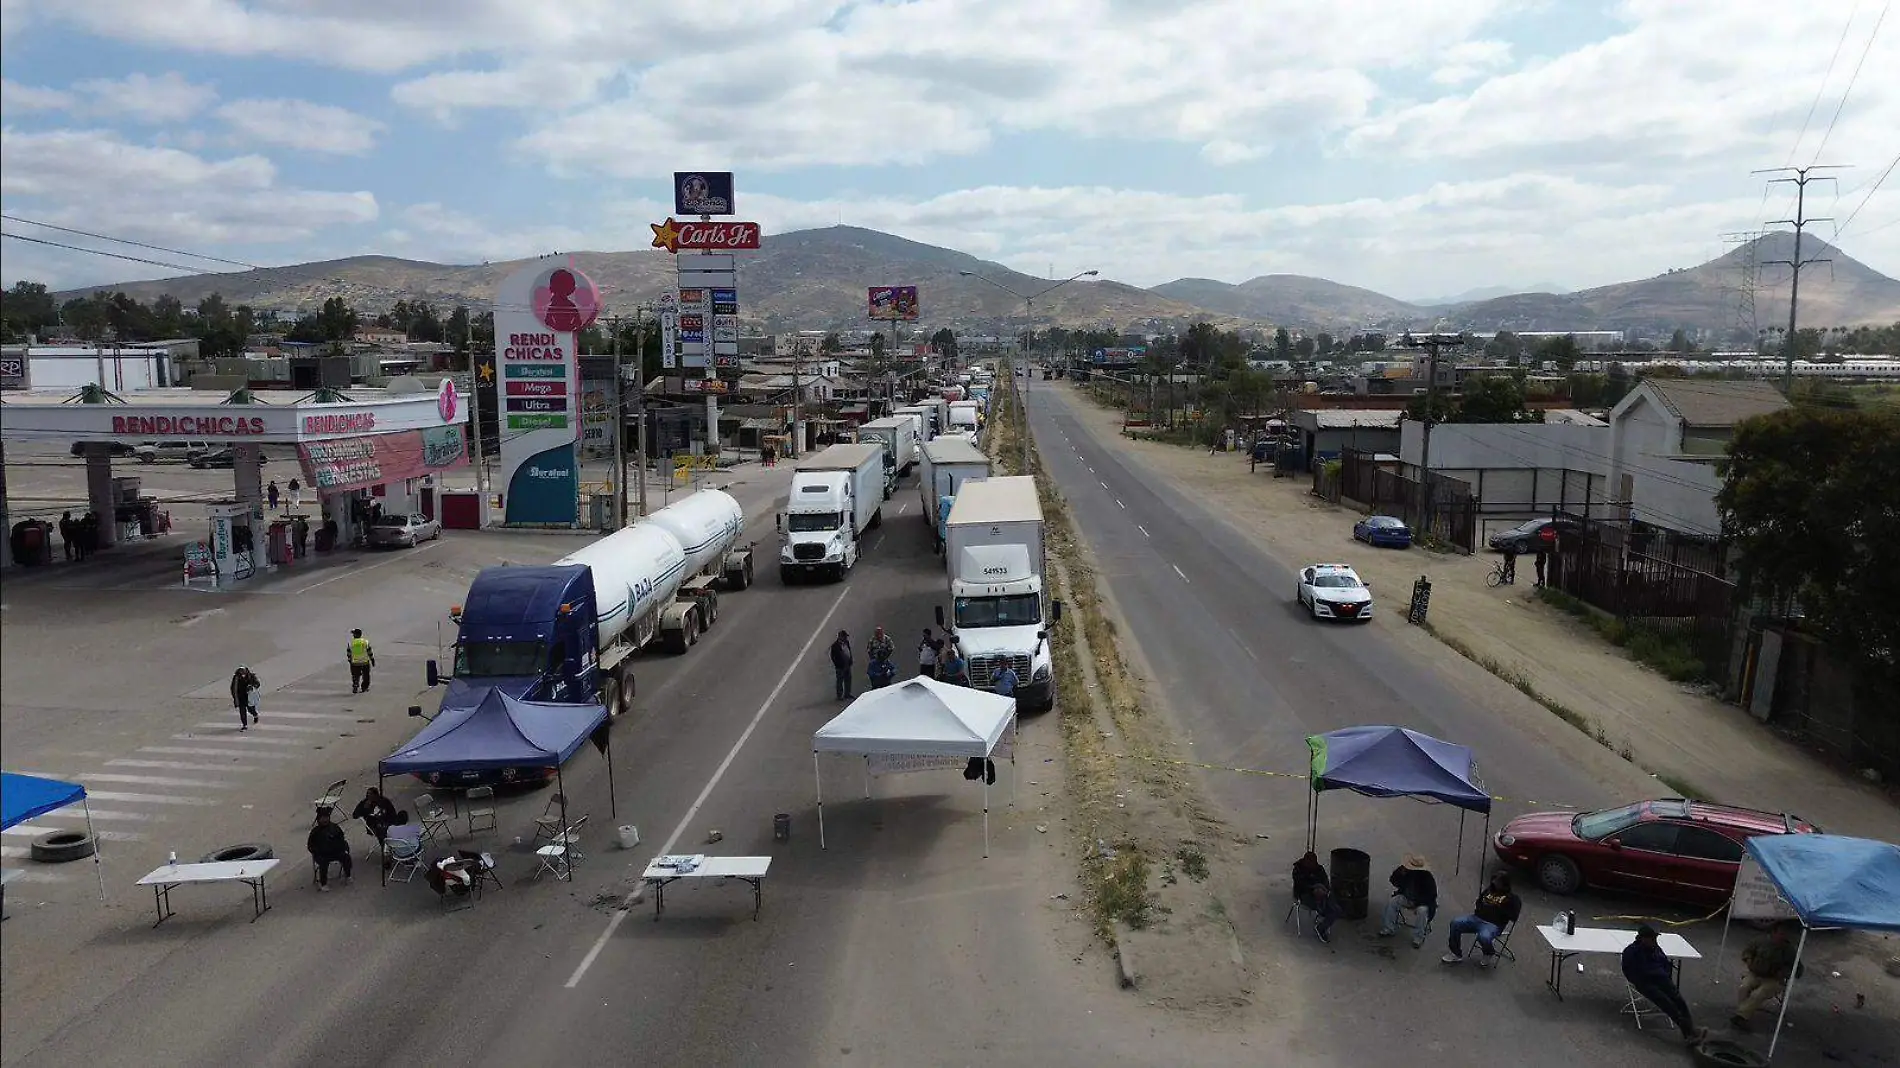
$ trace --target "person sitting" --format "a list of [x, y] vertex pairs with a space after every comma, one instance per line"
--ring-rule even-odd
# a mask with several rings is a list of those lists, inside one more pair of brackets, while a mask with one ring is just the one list
[[1622, 952], [1621, 967], [1625, 979], [1638, 994], [1652, 1003], [1677, 1025], [1682, 1034], [1685, 1044], [1694, 1045], [1707, 1035], [1707, 1028], [1696, 1029], [1690, 1011], [1676, 985], [1670, 960], [1659, 944], [1659, 933], [1651, 924], [1644, 923], [1638, 926], [1635, 938]]
[[1466, 933], [1475, 934], [1482, 956], [1479, 966], [1487, 967], [1494, 963], [1497, 955], [1496, 941], [1504, 928], [1519, 919], [1523, 901], [1511, 890], [1511, 881], [1508, 873], [1501, 871], [1493, 875], [1487, 887], [1480, 892], [1472, 913], [1456, 917], [1449, 927], [1449, 952], [1441, 959], [1445, 963], [1459, 963], [1464, 959], [1463, 938]]
[[1730, 1021], [1737, 1029], [1747, 1030], [1751, 1027], [1750, 1017], [1769, 1001], [1783, 993], [1796, 968], [1796, 948], [1790, 940], [1790, 924], [1781, 923], [1772, 928], [1767, 936], [1752, 943], [1743, 951], [1742, 959], [1746, 972], [1738, 987], [1738, 1006]]
[[1437, 891], [1435, 879], [1424, 856], [1412, 852], [1405, 856], [1389, 877], [1393, 892], [1384, 910], [1379, 935], [1385, 937], [1394, 934], [1406, 910], [1412, 910], [1413, 948], [1422, 947], [1437, 909]]
[[1313, 851], [1308, 851], [1294, 863], [1292, 870], [1293, 893], [1298, 904], [1314, 914], [1316, 935], [1323, 942], [1330, 943], [1330, 930], [1344, 912], [1332, 891], [1327, 870]]
[[346, 884], [353, 880], [353, 862], [349, 842], [342, 828], [334, 823], [332, 809], [325, 807], [317, 810], [315, 823], [307, 836], [307, 848], [315, 864], [319, 892], [327, 891], [329, 865], [334, 862], [340, 865]]
[[397, 811], [395, 806], [376, 786], [366, 788], [365, 795], [352, 812], [352, 818], [362, 820], [366, 827], [379, 843], [385, 840], [388, 827], [396, 822]]

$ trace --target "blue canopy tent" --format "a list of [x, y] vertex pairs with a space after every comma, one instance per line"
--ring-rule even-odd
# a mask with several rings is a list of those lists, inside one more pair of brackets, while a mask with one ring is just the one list
[[1478, 775], [1474, 756], [1470, 748], [1396, 726], [1357, 726], [1309, 736], [1311, 790], [1308, 797], [1308, 849], [1316, 848], [1319, 795], [1326, 790], [1343, 789], [1374, 798], [1408, 797], [1425, 802], [1449, 804], [1460, 808], [1459, 837], [1455, 871], [1460, 870], [1465, 811], [1484, 813], [1487, 840], [1492, 800]]
[[611, 747], [607, 742], [609, 712], [599, 703], [577, 704], [522, 701], [491, 688], [477, 705], [440, 714], [404, 746], [379, 762], [379, 776], [519, 767], [554, 768], [562, 804], [562, 826], [568, 825], [561, 766], [584, 744], [594, 737], [607, 759], [611, 811], [616, 814]]
[[77, 803], [84, 809], [88, 835], [95, 843], [93, 855], [101, 898], [105, 899], [105, 888], [100, 858], [85, 789], [82, 784], [23, 774], [0, 772], [0, 830], [11, 828], [46, 813]]
[[1758, 836], [1747, 839], [1746, 848], [1794, 911], [1803, 928], [1796, 954], [1796, 965], [1790, 973], [1768, 1053], [1772, 1061], [1798, 974], [1809, 930], [1839, 928], [1900, 932], [1900, 845], [1865, 839], [1826, 835], [1788, 834]]

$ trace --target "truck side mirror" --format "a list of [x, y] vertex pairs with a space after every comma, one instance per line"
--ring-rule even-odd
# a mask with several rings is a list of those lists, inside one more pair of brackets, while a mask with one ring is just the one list
[[425, 671], [427, 687], [435, 687], [441, 682], [438, 661], [431, 659], [426, 662]]
[[412, 705], [408, 707], [407, 714], [412, 717], [423, 718], [423, 707], [420, 705]]
[[782, 533], [784, 524], [784, 516], [782, 512], [775, 515], [775, 529]]
[[934, 615], [936, 624], [940, 627], [944, 626], [945, 620], [945, 615], [942, 605], [934, 606]]
[[1060, 622], [1063, 612], [1063, 602], [1059, 600], [1053, 601], [1052, 612], [1052, 621]]

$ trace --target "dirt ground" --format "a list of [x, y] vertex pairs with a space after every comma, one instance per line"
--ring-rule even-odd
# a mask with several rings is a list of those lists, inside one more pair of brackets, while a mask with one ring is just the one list
[[[1402, 605], [1421, 573], [1432, 580], [1431, 622], [1436, 633], [1479, 659], [1512, 672], [1543, 697], [1579, 714], [1598, 728], [1610, 747], [1646, 770], [1692, 786], [1713, 800], [1796, 813], [1834, 832], [1900, 841], [1900, 813], [1885, 794], [1761, 727], [1740, 709], [1670, 681], [1634, 662], [1581, 623], [1530, 596], [1528, 567], [1519, 587], [1487, 588], [1483, 580], [1496, 558], [1484, 552], [1474, 556], [1374, 549], [1352, 540], [1350, 531], [1358, 513], [1310, 496], [1310, 478], [1275, 478], [1268, 472], [1250, 473], [1244, 453], [1221, 453], [1119, 438], [1120, 417], [1076, 391], [1075, 410], [1131, 457], [1189, 489], [1238, 530], [1289, 562], [1325, 559], [1352, 564], [1388, 605]], [[1409, 630], [1402, 610], [1389, 610], [1375, 625]], [[1567, 730], [1553, 712], [1550, 724]]]

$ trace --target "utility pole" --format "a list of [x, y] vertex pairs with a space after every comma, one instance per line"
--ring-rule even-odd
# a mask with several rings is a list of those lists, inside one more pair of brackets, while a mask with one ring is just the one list
[[614, 488], [614, 505], [613, 522], [615, 531], [627, 526], [627, 507], [626, 466], [624, 445], [625, 427], [625, 414], [623, 397], [620, 335], [621, 317], [615, 316], [608, 320], [612, 335], [611, 356], [612, 385], [610, 410], [612, 415]]
[[1793, 251], [1790, 259], [1762, 261], [1763, 265], [1784, 264], [1791, 268], [1790, 301], [1788, 324], [1783, 346], [1784, 366], [1782, 389], [1785, 396], [1791, 396], [1794, 363], [1797, 351], [1797, 322], [1800, 269], [1810, 263], [1832, 262], [1825, 258], [1802, 260], [1803, 231], [1806, 224], [1833, 220], [1829, 218], [1809, 218], [1805, 216], [1805, 187], [1812, 180], [1834, 180], [1832, 175], [1813, 174], [1809, 172], [1842, 169], [1845, 165], [1815, 165], [1805, 167], [1772, 168], [1750, 172], [1756, 174], [1791, 173], [1795, 176], [1770, 179], [1769, 184], [1793, 183], [1797, 190], [1796, 210], [1794, 219], [1774, 220], [1769, 225], [1792, 224], [1794, 237]]
[[796, 460], [800, 453], [802, 433], [802, 388], [801, 379], [804, 344], [803, 340], [795, 340], [793, 346], [794, 363], [793, 370], [791, 437], [788, 451], [792, 459]]
[[1420, 339], [1409, 334], [1401, 338], [1401, 344], [1409, 348], [1426, 348], [1428, 353], [1428, 377], [1425, 418], [1423, 422], [1416, 528], [1421, 533], [1431, 533], [1431, 508], [1430, 457], [1431, 433], [1437, 414], [1439, 352], [1442, 345], [1462, 345], [1465, 339], [1463, 334], [1443, 335], [1434, 332]]

